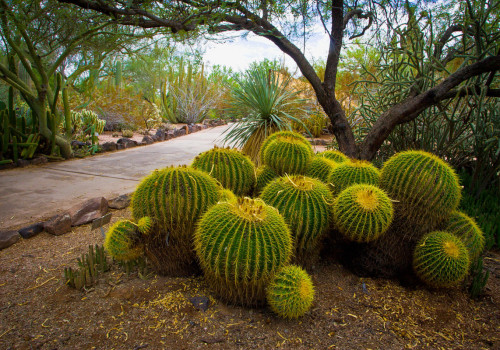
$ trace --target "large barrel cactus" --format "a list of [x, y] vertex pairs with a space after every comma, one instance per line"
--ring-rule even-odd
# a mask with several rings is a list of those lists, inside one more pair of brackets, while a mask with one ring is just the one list
[[346, 156], [346, 155], [339, 151], [335, 150], [327, 150], [317, 154], [317, 156], [318, 156], [329, 159], [337, 163], [341, 163], [346, 161], [350, 159]]
[[468, 248], [471, 260], [477, 259], [483, 251], [485, 244], [485, 238], [482, 231], [473, 219], [464, 213], [456, 210], [451, 213], [447, 223], [445, 230], [452, 233], [463, 241], [467, 248]]
[[292, 251], [292, 240], [290, 232], [283, 218], [275, 208], [267, 205], [260, 199], [240, 198], [235, 202], [221, 202], [209, 209], [200, 221], [194, 237], [195, 249], [202, 269], [208, 282], [217, 295], [222, 299], [230, 303], [245, 305], [253, 305], [262, 304], [265, 300], [265, 288], [270, 280], [279, 269], [286, 265], [290, 259]]
[[235, 149], [228, 149], [216, 147], [200, 154], [195, 158], [192, 164], [193, 168], [205, 171], [220, 182], [222, 186], [231, 190], [238, 196], [242, 196], [250, 194], [255, 182], [254, 165], [248, 156]]
[[280, 177], [274, 180], [265, 187], [260, 197], [268, 204], [276, 208], [285, 219], [294, 237], [295, 245], [295, 258], [297, 263], [304, 265], [308, 262], [312, 261], [318, 254], [318, 243], [330, 225], [333, 197], [326, 184], [318, 180], [300, 175]]
[[268, 145], [272, 142], [280, 138], [286, 138], [295, 140], [303, 143], [304, 145], [309, 146], [309, 151], [312, 157], [314, 153], [307, 139], [300, 134], [299, 133], [287, 130], [282, 130], [284, 131], [280, 131], [273, 133], [266, 138], [262, 144], [260, 150], [260, 159], [263, 160], [264, 158], [264, 152]]
[[331, 171], [334, 167], [338, 165], [338, 163], [328, 158], [317, 155], [317, 156], [313, 157], [311, 161], [310, 161], [306, 170], [306, 175], [320, 180], [325, 183], [328, 183], [329, 176]]
[[151, 233], [144, 236], [146, 254], [158, 272], [167, 275], [187, 275], [197, 270], [192, 247], [192, 237], [197, 221], [206, 210], [217, 202], [219, 197], [217, 181], [204, 172], [183, 166], [184, 167], [171, 167], [155, 171], [144, 179], [138, 186], [133, 195], [131, 206], [134, 219], [138, 220], [146, 216], [151, 218], [154, 226]]
[[359, 184], [348, 187], [339, 194], [335, 201], [333, 210], [334, 214], [334, 221], [336, 226], [345, 237], [354, 242], [363, 243], [374, 241], [387, 231], [393, 219], [393, 207], [390, 199], [385, 192], [376, 186], [365, 184]]
[[129, 220], [120, 220], [111, 226], [107, 232], [105, 238], [104, 247], [110, 256], [115, 260], [124, 262], [134, 260], [142, 256], [144, 252], [142, 243], [139, 238], [139, 233], [138, 226]]
[[380, 173], [378, 169], [369, 162], [360, 160], [349, 160], [341, 163], [334, 167], [330, 173], [328, 180], [328, 182], [332, 187], [332, 192], [336, 195], [349, 186], [356, 184], [369, 184], [378, 186], [380, 177]]
[[267, 145], [263, 153], [263, 163], [273, 169], [280, 176], [287, 174], [305, 174], [308, 164], [312, 157], [312, 150], [310, 145], [306, 145], [300, 140], [290, 137], [279, 137]]
[[462, 281], [468, 273], [470, 261], [468, 250], [462, 241], [454, 235], [445, 231], [435, 231], [426, 235], [420, 240], [415, 249], [413, 265], [415, 272], [420, 279], [427, 284], [434, 287], [451, 287], [456, 285]]
[[292, 265], [288, 265], [281, 269], [272, 280], [267, 289], [267, 301], [273, 311], [281, 317], [293, 319], [303, 316], [310, 308], [314, 299], [314, 288], [310, 276], [300, 267]]
[[278, 177], [278, 176], [274, 170], [268, 166], [264, 165], [256, 169], [256, 181], [254, 191], [254, 195], [258, 196], [266, 185], [273, 180]]

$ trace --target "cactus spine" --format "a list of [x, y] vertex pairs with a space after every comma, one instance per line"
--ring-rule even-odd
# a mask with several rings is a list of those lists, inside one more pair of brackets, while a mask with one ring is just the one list
[[125, 262], [136, 259], [143, 254], [143, 246], [139, 240], [138, 229], [137, 225], [130, 221], [126, 220], [121, 220], [112, 225], [106, 234], [104, 245], [104, 247], [109, 254], [116, 260]]
[[303, 143], [306, 147], [307, 145], [312, 157], [314, 155], [313, 151], [307, 139], [300, 134], [296, 132], [285, 130], [281, 131], [275, 132], [268, 136], [263, 142], [260, 149], [260, 159], [263, 160], [264, 158], [264, 152], [268, 145], [272, 142], [278, 139], [283, 138], [290, 138]]
[[325, 183], [328, 183], [329, 174], [334, 167], [338, 165], [338, 163], [326, 157], [316, 156], [310, 161], [306, 171], [306, 175], [320, 180]]
[[379, 183], [380, 174], [379, 170], [370, 163], [366, 161], [356, 160], [348, 160], [334, 167], [330, 173], [328, 181], [332, 188], [332, 192], [336, 195], [349, 186], [356, 184], [369, 184], [377, 186]]
[[290, 232], [284, 220], [275, 208], [266, 205], [263, 201], [246, 198], [240, 198], [235, 202], [221, 202], [209, 209], [200, 221], [194, 237], [195, 249], [202, 269], [209, 283], [219, 297], [231, 303], [246, 305], [261, 304], [265, 299], [265, 287], [276, 272], [290, 260], [292, 245]]
[[289, 265], [280, 270], [267, 288], [267, 300], [271, 308], [275, 313], [284, 318], [294, 319], [303, 316], [310, 308], [314, 299], [314, 287], [310, 277], [302, 268], [293, 265]]
[[333, 161], [337, 163], [341, 163], [349, 160], [349, 159], [346, 155], [339, 151], [335, 150], [327, 150], [317, 154], [317, 156], [323, 157]]
[[468, 248], [471, 260], [475, 260], [482, 254], [485, 244], [485, 238], [483, 232], [472, 218], [465, 214], [455, 209], [451, 214], [446, 226], [445, 230], [455, 235], [463, 241], [467, 248]]
[[335, 223], [340, 232], [348, 239], [359, 243], [368, 242], [375, 240], [388, 230], [393, 218], [393, 207], [390, 199], [384, 191], [375, 186], [366, 184], [359, 184], [348, 187], [339, 194], [335, 201], [333, 210]]
[[448, 232], [444, 231], [435, 231], [426, 235], [420, 240], [415, 249], [413, 263], [414, 271], [421, 280], [427, 284], [434, 287], [451, 287], [461, 282], [468, 273], [470, 261], [468, 250], [464, 244], [459, 238]]
[[242, 196], [250, 194], [255, 182], [254, 169], [254, 165], [250, 159], [239, 151], [235, 149], [216, 148], [200, 154], [193, 160], [192, 167], [206, 172], [219, 181], [223, 187], [230, 189], [238, 196]]
[[302, 141], [292, 137], [279, 137], [267, 145], [264, 151], [262, 161], [263, 159], [264, 164], [272, 168], [280, 176], [287, 174], [304, 174], [309, 163], [312, 157], [312, 150], [310, 145], [305, 145]]

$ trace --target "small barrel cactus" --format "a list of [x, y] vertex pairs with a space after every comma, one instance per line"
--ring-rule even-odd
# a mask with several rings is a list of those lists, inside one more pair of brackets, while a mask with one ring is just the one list
[[278, 177], [278, 176], [274, 170], [268, 166], [264, 165], [256, 169], [256, 182], [254, 190], [254, 195], [258, 196], [266, 185], [273, 180]]
[[312, 157], [311, 145], [306, 145], [300, 140], [290, 137], [279, 137], [267, 145], [264, 151], [262, 160], [264, 164], [272, 168], [280, 176], [287, 174], [305, 174], [306, 169]]
[[106, 250], [115, 260], [124, 262], [134, 260], [143, 255], [143, 244], [139, 241], [138, 226], [129, 220], [120, 220], [111, 226], [107, 232], [105, 238], [104, 246]]
[[245, 305], [253, 305], [260, 304], [265, 301], [265, 288], [269, 281], [279, 269], [289, 262], [292, 251], [292, 240], [290, 232], [283, 218], [275, 208], [267, 205], [259, 199], [239, 198], [236, 202], [220, 202], [209, 209], [200, 221], [194, 237], [195, 249], [202, 269], [208, 282], [219, 297], [227, 302]]
[[333, 209], [335, 225], [344, 236], [350, 240], [360, 243], [369, 242], [375, 240], [387, 231], [393, 219], [393, 207], [390, 199], [385, 192], [376, 186], [365, 184], [359, 184], [348, 187], [339, 194], [335, 201]]
[[219, 181], [223, 187], [230, 189], [238, 196], [248, 195], [253, 188], [255, 182], [254, 165], [248, 156], [235, 149], [223, 148], [216, 147], [208, 151], [202, 153], [197, 156], [192, 163], [192, 167], [206, 172]]
[[332, 187], [332, 191], [334, 195], [338, 195], [343, 190], [349, 186], [356, 184], [369, 184], [378, 186], [379, 182], [380, 174], [379, 170], [369, 162], [360, 160], [349, 160], [339, 164], [333, 168], [329, 175], [328, 182]]
[[392, 199], [399, 201], [398, 205], [407, 217], [415, 219], [419, 222], [431, 228], [444, 221], [448, 218], [452, 211], [458, 207], [461, 196], [461, 190], [457, 175], [449, 165], [433, 154], [422, 151], [405, 151], [394, 155], [386, 162], [382, 168], [380, 182], [380, 187], [386, 191]]
[[346, 155], [339, 151], [335, 150], [327, 150], [317, 154], [317, 156], [323, 157], [331, 160], [335, 162], [340, 163], [347, 161], [349, 159]]
[[326, 184], [318, 180], [300, 175], [282, 177], [275, 179], [264, 188], [260, 197], [268, 204], [276, 208], [285, 219], [294, 237], [295, 245], [295, 261], [303, 266], [312, 257], [318, 256], [317, 247], [320, 240], [330, 225], [331, 213], [333, 201], [333, 197]]
[[445, 230], [453, 234], [462, 240], [466, 246], [468, 248], [471, 260], [477, 259], [483, 251], [485, 244], [485, 238], [482, 231], [473, 219], [464, 213], [456, 210], [451, 213], [447, 223]]
[[328, 158], [319, 156], [314, 156], [310, 162], [306, 170], [306, 175], [310, 177], [318, 179], [325, 183], [328, 183], [329, 174], [334, 167], [338, 165], [338, 163]]
[[281, 317], [293, 319], [303, 316], [310, 308], [314, 299], [314, 288], [310, 276], [300, 267], [292, 265], [288, 265], [281, 269], [272, 280], [267, 289], [267, 301], [273, 311]]
[[237, 200], [237, 196], [229, 189], [221, 187], [219, 190], [219, 202], [230, 202], [235, 201]]
[[140, 218], [137, 222], [137, 227], [139, 232], [144, 235], [147, 235], [151, 233], [153, 229], [153, 220], [149, 217], [142, 217], [144, 218]]
[[273, 133], [266, 138], [263, 142], [260, 149], [260, 159], [263, 160], [264, 158], [264, 152], [267, 147], [269, 144], [277, 139], [282, 138], [284, 137], [293, 139], [301, 142], [305, 145], [309, 147], [310, 148], [308, 148], [311, 154], [312, 157], [314, 153], [308, 141], [305, 137], [300, 134], [299, 133], [287, 130], [282, 130], [284, 131], [280, 131]]
[[434, 287], [451, 287], [461, 282], [466, 276], [469, 269], [470, 259], [468, 251], [464, 243], [457, 237], [451, 233], [444, 231], [435, 231], [426, 235], [418, 242], [414, 252], [413, 268], [418, 277], [427, 284]]

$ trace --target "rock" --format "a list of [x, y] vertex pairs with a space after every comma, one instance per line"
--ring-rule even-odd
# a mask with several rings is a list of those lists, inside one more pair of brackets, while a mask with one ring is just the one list
[[186, 134], [186, 129], [183, 127], [179, 128], [178, 128], [174, 130], [174, 137], [177, 137], [182, 136]]
[[96, 219], [101, 217], [107, 213], [108, 209], [108, 204], [107, 200], [103, 197], [98, 197], [86, 201], [83, 203], [72, 207], [69, 211], [70, 216], [71, 214], [72, 226], [77, 226], [89, 223]]
[[117, 150], [117, 144], [114, 142], [106, 142], [100, 146], [103, 152], [106, 152], [113, 151]]
[[44, 223], [44, 230], [50, 234], [59, 236], [68, 232], [71, 231], [71, 221], [72, 223], [71, 217], [69, 213], [65, 213], [56, 215], [49, 219], [48, 221]]
[[116, 145], [117, 146], [117, 150], [122, 150], [126, 148], [124, 144], [121, 143]]
[[12, 169], [16, 167], [16, 164], [14, 163], [10, 163], [6, 164], [0, 164], [0, 170], [8, 169]]
[[21, 237], [18, 231], [13, 230], [11, 231], [0, 231], [0, 250], [7, 248], [16, 243]]
[[48, 163], [48, 161], [47, 157], [43, 156], [39, 156], [39, 157], [32, 159], [31, 162], [32, 165], [36, 165]]
[[31, 164], [32, 163], [28, 160], [22, 159], [18, 159], [17, 164], [18, 167], [25, 167]]
[[165, 140], [169, 140], [175, 137], [174, 135], [174, 131], [172, 130], [168, 130], [165, 136]]
[[74, 141], [71, 141], [71, 146], [74, 147], [81, 148], [87, 145], [86, 144], [86, 143], [76, 140], [72, 140]]
[[165, 136], [166, 134], [164, 129], [158, 129], [155, 134], [155, 135], [158, 139], [158, 141], [163, 141], [165, 140]]
[[129, 148], [137, 146], [137, 142], [128, 138], [121, 138], [117, 140], [117, 148], [118, 146], [119, 145], [123, 145], [125, 149], [126, 148]]
[[155, 135], [151, 135], [151, 137], [154, 142], [158, 142], [159, 140], [159, 138]]
[[41, 232], [43, 231], [43, 223], [37, 223], [23, 228], [18, 231], [21, 236], [25, 239], [27, 239], [35, 236]]
[[143, 143], [147, 144], [148, 145], [154, 143], [154, 141], [151, 136], [147, 135], [143, 137], [142, 142]]
[[204, 124], [202, 125], [201, 126], [201, 130], [207, 129], [208, 127], [208, 125]]
[[128, 194], [124, 194], [114, 198], [109, 201], [108, 204], [109, 208], [116, 209], [123, 209], [129, 206], [130, 205], [131, 197], [132, 193]]
[[317, 145], [326, 146], [328, 143], [328, 141], [324, 139], [309, 139], [309, 142], [313, 145]]
[[196, 296], [191, 298], [188, 300], [192, 303], [195, 308], [204, 312], [208, 309], [210, 301], [209, 301], [208, 297], [202, 296]]

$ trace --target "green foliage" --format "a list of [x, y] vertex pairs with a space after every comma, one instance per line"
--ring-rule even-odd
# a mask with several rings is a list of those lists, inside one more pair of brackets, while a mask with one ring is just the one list
[[339, 164], [331, 170], [328, 180], [328, 182], [332, 187], [332, 191], [334, 195], [337, 195], [349, 186], [356, 184], [369, 184], [378, 186], [380, 177], [380, 171], [370, 163], [366, 161], [351, 159], [352, 160], [345, 161]]
[[95, 249], [92, 245], [89, 245], [89, 252], [84, 254], [79, 258], [77, 259], [78, 263], [78, 269], [75, 270], [70, 267], [64, 268], [64, 280], [65, 284], [78, 290], [84, 289], [85, 287], [89, 287], [97, 283], [99, 273], [103, 273], [109, 270], [109, 266], [107, 260], [103, 247], [95, 245]]
[[464, 280], [469, 270], [470, 260], [467, 248], [459, 238], [448, 232], [444, 231], [435, 231], [426, 235], [417, 243], [414, 254], [413, 266], [415, 272], [420, 279], [427, 284], [434, 287], [452, 287]]
[[301, 122], [297, 117], [305, 112], [301, 109], [301, 101], [298, 97], [298, 92], [291, 90], [289, 86], [291, 78], [282, 76], [274, 71], [259, 67], [247, 71], [243, 78], [236, 78], [237, 84], [233, 89], [230, 104], [227, 113], [234, 118], [243, 120], [227, 131], [224, 141], [236, 147], [242, 147], [243, 152], [247, 154], [258, 165], [262, 164], [259, 154], [260, 147], [265, 138], [275, 131], [290, 129], [290, 122]]
[[249, 195], [255, 183], [255, 170], [252, 161], [246, 156], [236, 149], [222, 148], [216, 147], [200, 154], [195, 158], [192, 164], [193, 168], [204, 171], [208, 173], [222, 184], [222, 186], [231, 190], [238, 196]]
[[260, 195], [261, 191], [263, 190], [266, 185], [274, 179], [278, 177], [278, 176], [274, 170], [270, 167], [266, 165], [264, 165], [256, 169], [256, 181], [255, 185], [254, 194], [256, 196]]
[[122, 130], [122, 137], [128, 138], [132, 138], [134, 136], [134, 132], [132, 130], [124, 129], [126, 130]]
[[315, 291], [310, 276], [300, 267], [292, 265], [288, 265], [281, 269], [272, 280], [267, 289], [267, 301], [273, 311], [280, 316], [284, 318], [294, 319], [302, 316], [311, 308], [314, 298]]
[[325, 157], [322, 157], [318, 155], [314, 156], [308, 165], [306, 171], [306, 175], [310, 177], [316, 178], [324, 182], [324, 183], [328, 183], [329, 175], [331, 171], [338, 163]]
[[339, 151], [335, 150], [327, 150], [317, 154], [319, 156], [329, 159], [338, 163], [341, 163], [346, 161], [350, 159], [346, 156], [346, 155]]
[[445, 230], [453, 234], [462, 240], [468, 249], [471, 260], [476, 260], [482, 254], [485, 244], [485, 239], [483, 233], [474, 220], [465, 214], [455, 209], [451, 214], [447, 222]]
[[263, 163], [273, 169], [278, 175], [293, 174], [305, 174], [308, 165], [312, 157], [311, 145], [302, 143], [302, 141], [292, 137], [286, 136], [276, 138], [275, 140], [266, 145], [263, 154]]
[[367, 184], [356, 184], [348, 187], [339, 194], [335, 201], [333, 209], [335, 225], [344, 236], [350, 240], [360, 243], [364, 243], [376, 240], [387, 231], [393, 219], [393, 208], [391, 200], [384, 191], [375, 186]]
[[480, 298], [484, 293], [485, 288], [489, 277], [489, 271], [483, 268], [483, 258], [478, 258], [471, 263], [470, 272], [470, 282], [468, 290], [471, 298], [476, 299]]
[[246, 305], [261, 304], [265, 299], [265, 288], [270, 280], [279, 269], [287, 264], [292, 254], [292, 240], [290, 232], [282, 216], [272, 207], [257, 199], [241, 198], [236, 202], [221, 202], [209, 209], [200, 221], [194, 237], [195, 249], [201, 266], [207, 280], [214, 291], [223, 299], [229, 302]]
[[267, 204], [276, 208], [285, 219], [293, 235], [295, 244], [295, 258], [297, 262], [302, 265], [306, 264], [312, 258], [318, 256], [318, 244], [330, 225], [333, 197], [327, 186], [319, 180], [299, 175], [294, 176], [287, 176], [278, 178], [269, 183], [263, 190], [260, 196]]
[[139, 230], [137, 225], [130, 221], [126, 220], [120, 220], [111, 226], [106, 234], [104, 245], [104, 247], [113, 259], [120, 261], [128, 261], [138, 259], [143, 253], [143, 246], [139, 239]]
[[403, 211], [405, 215], [432, 226], [447, 219], [453, 210], [458, 207], [461, 196], [461, 190], [458, 178], [453, 169], [441, 159], [432, 154], [422, 151], [407, 151], [398, 153], [385, 162], [381, 172], [380, 187], [387, 191], [391, 199], [399, 201], [398, 205]]
[[40, 137], [36, 132], [38, 126], [28, 122], [24, 116], [20, 115], [13, 109], [0, 109], [0, 161], [3, 163], [17, 162], [18, 158], [25, 159], [29, 159], [33, 157], [39, 145]]

